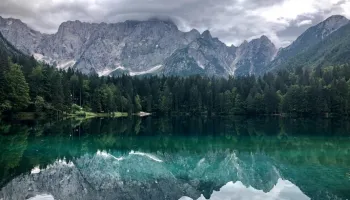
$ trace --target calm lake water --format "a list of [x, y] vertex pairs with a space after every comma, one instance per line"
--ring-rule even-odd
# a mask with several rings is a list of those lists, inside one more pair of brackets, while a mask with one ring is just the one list
[[0, 123], [0, 199], [37, 199], [59, 199], [63, 200], [72, 199], [131, 199], [179, 199], [183, 200], [196, 199], [229, 200], [248, 199], [265, 200], [269, 199], [296, 200], [319, 199], [350, 199], [350, 123], [345, 120], [328, 120], [261, 118], [248, 119], [244, 118], [199, 118], [193, 117], [165, 118], [147, 117], [149, 118], [115, 119], [95, 119], [84, 121], [71, 120], [48, 123], [38, 122]]

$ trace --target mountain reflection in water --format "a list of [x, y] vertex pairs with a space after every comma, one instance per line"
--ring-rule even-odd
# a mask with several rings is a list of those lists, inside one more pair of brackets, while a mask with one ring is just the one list
[[349, 126], [341, 122], [322, 120], [322, 127], [313, 125], [321, 121], [263, 119], [204, 119], [200, 118], [180, 119], [146, 118], [148, 119], [96, 119], [82, 122], [70, 120], [53, 124], [1, 125], [1, 163], [0, 172], [1, 184], [0, 199], [172, 199], [221, 199], [283, 199], [287, 200], [322, 199], [348, 199], [350, 185], [348, 177], [350, 162], [350, 147]]
[[[266, 193], [261, 190], [258, 190], [252, 187], [246, 187], [242, 182], [238, 181], [234, 183], [230, 182], [225, 185], [218, 191], [214, 191], [209, 200], [233, 200], [250, 199], [269, 200], [273, 199], [284, 200], [307, 200], [311, 199], [301, 192], [299, 188], [289, 181], [280, 179], [278, 179], [277, 183], [272, 189], [272, 190]], [[179, 200], [192, 200], [192, 198], [188, 197], [183, 197]], [[207, 200], [203, 195], [197, 200]]]

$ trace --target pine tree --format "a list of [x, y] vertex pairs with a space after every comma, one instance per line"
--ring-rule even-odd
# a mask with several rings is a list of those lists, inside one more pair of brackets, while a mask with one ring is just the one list
[[93, 112], [97, 112], [98, 113], [102, 111], [101, 99], [100, 95], [100, 91], [98, 90], [99, 89], [95, 90], [92, 96], [92, 99], [91, 108]]
[[[9, 60], [7, 56], [7, 52], [0, 48], [0, 105], [4, 103], [6, 99], [7, 93], [6, 95], [5, 87], [6, 83], [5, 76], [5, 72], [7, 72], [9, 68]], [[0, 112], [1, 114], [1, 109]]]
[[64, 109], [64, 98], [65, 100], [63, 89], [62, 79], [61, 74], [57, 73], [54, 73], [52, 78], [51, 81], [51, 87], [50, 92], [52, 96], [52, 105], [57, 109], [61, 111], [65, 110]]
[[246, 103], [243, 99], [241, 95], [238, 94], [235, 99], [235, 103], [234, 112], [236, 114], [245, 114], [246, 110]]

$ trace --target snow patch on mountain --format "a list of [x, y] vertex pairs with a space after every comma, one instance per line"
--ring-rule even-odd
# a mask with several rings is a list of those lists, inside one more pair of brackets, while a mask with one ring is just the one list
[[69, 60], [69, 61], [61, 63], [58, 65], [57, 66], [58, 69], [66, 69], [70, 68], [74, 66], [76, 62], [75, 60]]
[[101, 71], [97, 72], [98, 76], [108, 76], [113, 72], [117, 70], [126, 70], [126, 68], [122, 66], [119, 66], [113, 69], [108, 68], [104, 69]]
[[130, 76], [135, 76], [147, 74], [153, 73], [157, 71], [163, 67], [163, 65], [159, 65], [155, 66], [149, 69], [148, 70], [135, 72], [131, 71], [129, 72]]
[[43, 61], [44, 55], [38, 53], [34, 53], [33, 55], [35, 59], [39, 61]]
[[[270, 54], [274, 49], [266, 36], [253, 43], [244, 45], [238, 64], [233, 67], [232, 62], [237, 55], [236, 47], [232, 46], [229, 47], [218, 39], [212, 37], [209, 31], [204, 31], [202, 35], [194, 29], [189, 32], [181, 32], [174, 23], [160, 20], [128, 21], [113, 24], [101, 23], [88, 23], [77, 21], [62, 22], [56, 34], [43, 34], [30, 28], [20, 20], [0, 18], [0, 30], [6, 39], [23, 52], [29, 55], [33, 55], [38, 60], [54, 65], [61, 69], [73, 68], [87, 74], [95, 72], [100, 76], [106, 76], [117, 74], [113, 72], [119, 69], [132, 76], [142, 75], [155, 72], [163, 67], [170, 72], [164, 75], [186, 75], [203, 74], [211, 76], [247, 75], [250, 71], [255, 74], [258, 68], [264, 69], [268, 62], [272, 59]], [[238, 73], [235, 73], [237, 67]]]
[[240, 59], [241, 59], [241, 55], [239, 54], [237, 55], [236, 56], [231, 65], [231, 68], [229, 69], [228, 70], [229, 75], [234, 76], [235, 74], [235, 72], [237, 68], [237, 64]]
[[197, 64], [200, 68], [205, 69], [205, 66], [199, 61], [197, 61]]
[[46, 194], [39, 194], [41, 195], [37, 195], [26, 200], [54, 200], [54, 197], [52, 195]]

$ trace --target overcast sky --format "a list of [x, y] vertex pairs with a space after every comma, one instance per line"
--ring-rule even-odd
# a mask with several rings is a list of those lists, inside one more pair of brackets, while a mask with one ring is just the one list
[[111, 23], [124, 21], [129, 19], [144, 20], [153, 17], [170, 18], [174, 20], [181, 30], [186, 31], [196, 27], [200, 32], [209, 29], [213, 36], [217, 37], [228, 45], [232, 44], [238, 45], [244, 41], [259, 37], [264, 34], [268, 36], [278, 47], [287, 45], [309, 27], [318, 23], [333, 14], [340, 14], [350, 18], [350, 0], [1, 0], [0, 9], [0, 15], [3, 17], [11, 17], [20, 19], [34, 29], [46, 33], [52, 33], [56, 32], [60, 23], [70, 20], [78, 20], [88, 22], [107, 22]]

